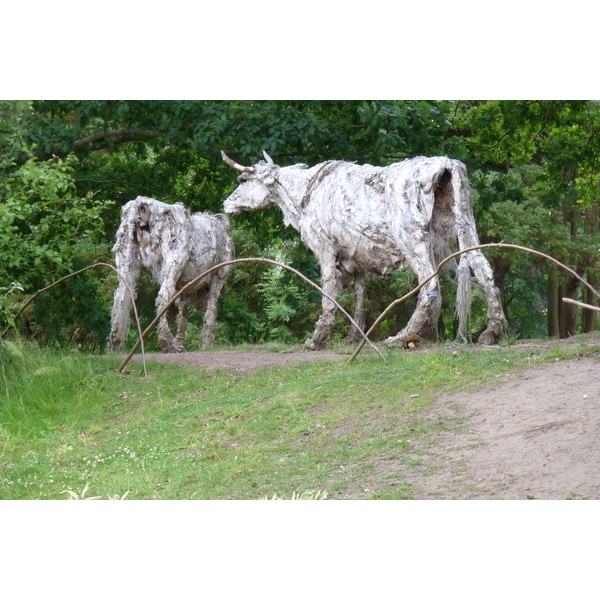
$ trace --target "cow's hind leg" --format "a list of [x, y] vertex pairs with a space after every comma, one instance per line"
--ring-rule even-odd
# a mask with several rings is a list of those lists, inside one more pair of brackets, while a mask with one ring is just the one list
[[[387, 339], [385, 344], [392, 347], [402, 347], [407, 336], [412, 334], [416, 334], [424, 338], [431, 338], [436, 330], [436, 326], [441, 308], [441, 296], [438, 278], [434, 277], [421, 288], [418, 296], [416, 308], [408, 323], [398, 334]], [[421, 254], [420, 259], [415, 256], [407, 257], [407, 261], [410, 267], [417, 275], [419, 283], [431, 276], [435, 270], [431, 261], [425, 260]]]
[[475, 250], [462, 255], [466, 260], [475, 278], [483, 293], [487, 305], [486, 328], [479, 337], [477, 343], [484, 345], [492, 345], [497, 343], [506, 332], [507, 323], [502, 306], [500, 297], [500, 293], [494, 282], [492, 270], [485, 256], [479, 250]]

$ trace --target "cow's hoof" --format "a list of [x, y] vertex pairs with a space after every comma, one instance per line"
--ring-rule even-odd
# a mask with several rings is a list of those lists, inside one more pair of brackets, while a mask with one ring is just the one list
[[399, 336], [388, 337], [384, 342], [386, 346], [393, 348], [403, 348], [404, 346], [404, 338]]
[[305, 341], [304, 346], [306, 350], [318, 351], [324, 348], [326, 344], [317, 342], [311, 339]]
[[177, 346], [169, 346], [167, 347], [163, 346], [162, 352], [166, 354], [179, 353], [185, 353], [185, 349], [183, 347]]

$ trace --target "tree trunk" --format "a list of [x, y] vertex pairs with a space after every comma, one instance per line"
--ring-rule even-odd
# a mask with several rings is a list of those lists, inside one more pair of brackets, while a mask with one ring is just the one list
[[[600, 229], [600, 206], [597, 205], [586, 209], [584, 225], [586, 234], [597, 235]], [[586, 260], [587, 281], [594, 289], [599, 290], [600, 286], [600, 278], [596, 270], [596, 257], [595, 256], [588, 256]], [[587, 333], [597, 331], [598, 317], [599, 312], [586, 309], [583, 309], [583, 315], [582, 332]], [[598, 306], [598, 297], [590, 291], [588, 287], [583, 287], [583, 302], [591, 305]]]
[[[569, 304], [562, 302], [562, 298], [558, 299], [562, 304], [562, 312], [563, 316], [562, 320], [560, 336], [562, 338], [566, 338], [576, 334], [579, 315], [579, 308], [575, 305]], [[569, 275], [564, 286], [563, 297], [570, 298], [576, 300], [578, 299], [578, 293], [580, 282], [577, 278]]]
[[[562, 278], [562, 282], [560, 286], [560, 294], [557, 300], [560, 304], [559, 314], [560, 324], [560, 338], [566, 338], [576, 334], [579, 315], [579, 307], [562, 302], [563, 297], [577, 300], [580, 283], [579, 279], [576, 278], [571, 275], [564, 274]], [[578, 222], [580, 222], [581, 212], [571, 204], [565, 204], [563, 207], [563, 221], [565, 225], [570, 231], [570, 238], [572, 243], [578, 242]], [[585, 270], [581, 268], [581, 261], [585, 262], [585, 258], [573, 251], [566, 264], [573, 263], [578, 274], [582, 274]]]
[[557, 274], [555, 270], [552, 267], [548, 267], [548, 290], [547, 295], [548, 299], [547, 318], [547, 323], [548, 337], [553, 338], [558, 338], [560, 334], [559, 285]]
[[[598, 312], [584, 308], [583, 313], [582, 333], [589, 333], [597, 330]], [[584, 289], [584, 298], [583, 302], [594, 306], [598, 306], [598, 297], [591, 292], [586, 286]], [[595, 277], [589, 277], [589, 282], [597, 291], [599, 282]]]
[[494, 282], [500, 293], [500, 300], [505, 314], [507, 314], [507, 309], [505, 296], [506, 280], [506, 276], [511, 267], [511, 262], [505, 258], [499, 256], [493, 259], [494, 275]]

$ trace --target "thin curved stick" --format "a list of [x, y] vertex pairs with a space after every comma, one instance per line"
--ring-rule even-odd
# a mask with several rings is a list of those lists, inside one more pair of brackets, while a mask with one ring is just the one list
[[575, 305], [584, 308], [598, 312], [600, 312], [600, 307], [591, 305], [574, 300], [574, 299], [562, 297], [562, 301], [566, 303]]
[[[464, 253], [485, 248], [504, 248], [522, 250], [542, 257], [552, 262], [578, 279], [583, 283], [598, 297], [600, 297], [600, 293], [597, 291], [577, 273], [559, 261], [548, 255], [530, 248], [512, 244], [498, 243], [492, 243], [475, 246], [458, 251], [450, 255], [440, 262], [437, 268], [429, 277], [422, 281], [419, 285], [399, 299], [394, 300], [381, 314], [366, 333], [366, 339], [370, 335], [377, 326], [389, 312], [393, 308], [407, 299], [416, 293], [428, 282], [440, 273], [442, 267], [448, 262], [454, 258]], [[349, 360], [348, 365], [353, 362], [364, 346], [364, 340], [362, 340]]]
[[363, 338], [362, 343], [367, 342], [379, 355], [384, 361], [386, 360], [384, 356], [378, 348], [369, 340], [367, 336], [343, 307], [316, 284], [304, 275], [295, 269], [282, 263], [270, 259], [262, 258], [241, 258], [221, 263], [202, 273], [179, 290], [156, 316], [150, 325], [141, 333], [140, 338], [133, 347], [120, 366], [118, 372], [122, 371], [133, 355], [142, 340], [154, 327], [163, 315], [170, 307], [176, 299], [203, 278], [215, 271], [225, 266], [248, 262], [261, 262], [270, 264], [281, 267], [288, 270], [316, 289], [324, 296], [330, 300], [348, 319], [357, 329], [361, 333]]
[[[24, 303], [17, 312], [14, 318], [14, 321], [21, 316], [25, 309], [41, 294], [53, 288], [62, 282], [72, 278], [88, 270], [98, 267], [106, 267], [114, 271], [118, 277], [122, 280], [131, 296], [135, 318], [141, 342], [141, 348], [144, 372], [145, 377], [147, 374], [144, 347], [143, 342], [141, 328], [134, 296], [133, 292], [127, 282], [114, 266], [108, 263], [99, 262], [89, 266], [63, 277], [44, 288], [39, 290]], [[15, 326], [9, 325], [0, 335], [0, 340], [2, 340], [10, 328]]]

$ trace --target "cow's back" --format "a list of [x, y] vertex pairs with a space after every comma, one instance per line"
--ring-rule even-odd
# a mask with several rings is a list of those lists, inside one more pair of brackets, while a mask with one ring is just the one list
[[405, 266], [403, 258], [407, 252], [424, 252], [429, 242], [427, 231], [432, 218], [435, 199], [435, 182], [450, 168], [452, 160], [443, 157], [423, 158], [419, 157], [383, 167], [340, 162], [323, 177], [306, 202], [300, 218], [302, 239], [315, 253], [324, 241], [337, 248], [341, 258], [355, 262], [380, 275], [384, 275], [399, 267]]
[[[194, 213], [190, 219], [189, 256], [189, 261], [181, 276], [179, 283], [183, 285], [196, 277], [201, 273], [222, 262], [226, 262], [234, 258], [234, 252], [233, 243], [229, 235], [229, 221], [225, 215], [207, 212], [203, 213]], [[199, 283], [199, 288], [211, 281], [211, 275]]]

